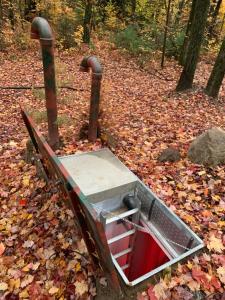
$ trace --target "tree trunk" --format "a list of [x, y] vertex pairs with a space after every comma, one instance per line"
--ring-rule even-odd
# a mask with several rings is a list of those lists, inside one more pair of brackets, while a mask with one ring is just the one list
[[219, 90], [223, 81], [223, 80], [225, 73], [225, 37], [221, 46], [220, 50], [215, 63], [209, 79], [207, 84], [206, 91], [207, 94], [212, 97], [217, 97], [219, 93]]
[[213, 37], [215, 33], [214, 32], [215, 27], [218, 15], [219, 15], [220, 8], [222, 3], [222, 0], [218, 0], [217, 4], [214, 11], [213, 11], [212, 15], [212, 19], [208, 29], [209, 37], [210, 38], [212, 38]]
[[25, 3], [24, 8], [24, 12], [23, 12], [25, 20], [30, 21], [33, 19], [35, 11], [36, 11], [36, 1], [34, 0], [26, 0]]
[[87, 0], [85, 10], [85, 12], [83, 26], [84, 33], [83, 34], [83, 42], [89, 44], [90, 42], [91, 26], [92, 10], [92, 0]]
[[220, 30], [220, 34], [219, 32], [220, 36], [222, 33], [225, 21], [225, 12], [224, 14], [221, 25]]
[[198, 60], [201, 46], [204, 34], [205, 27], [210, 3], [210, 0], [196, 0], [194, 17], [192, 23], [189, 42], [185, 64], [179, 81], [176, 90], [181, 91], [192, 87], [195, 72], [197, 65]]
[[14, 30], [15, 28], [15, 19], [14, 10], [13, 3], [11, 0], [9, 3], [8, 13], [8, 17], [10, 21], [12, 29]]
[[185, 5], [185, 0], [180, 0], [178, 6], [178, 11], [175, 18], [174, 24], [173, 28], [174, 26], [175, 30], [178, 25], [180, 21], [181, 16], [183, 11], [183, 9]]
[[131, 9], [132, 17], [134, 17], [136, 10], [136, 0], [131, 0]]
[[180, 65], [184, 66], [186, 60], [187, 52], [189, 41], [189, 35], [191, 27], [194, 17], [195, 12], [195, 8], [196, 2], [198, 0], [193, 0], [188, 22], [186, 30], [185, 37], [181, 51], [180, 57], [179, 60]]
[[2, 0], [0, 0], [0, 29], [2, 32], [3, 20], [3, 9]]
[[164, 35], [163, 48], [162, 55], [161, 66], [163, 69], [164, 65], [165, 54], [166, 48], [166, 42], [167, 38], [168, 28], [170, 16], [170, 14], [171, 0], [167, 0], [170, 2], [168, 2], [167, 11], [166, 22]]

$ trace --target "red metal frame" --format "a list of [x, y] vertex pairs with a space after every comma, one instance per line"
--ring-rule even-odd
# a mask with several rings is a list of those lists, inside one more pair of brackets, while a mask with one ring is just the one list
[[117, 292], [121, 294], [121, 289], [117, 274], [111, 258], [111, 256], [106, 237], [104, 228], [101, 222], [95, 218], [96, 213], [92, 208], [87, 199], [82, 193], [79, 188], [69, 174], [46, 141], [43, 136], [36, 127], [32, 119], [26, 111], [21, 106], [21, 114], [35, 148], [42, 163], [43, 167], [49, 178], [60, 181], [63, 192], [67, 195], [67, 199], [74, 213], [75, 217], [79, 224], [80, 230], [94, 265], [96, 269], [100, 267], [103, 269], [110, 282], [111, 287]]

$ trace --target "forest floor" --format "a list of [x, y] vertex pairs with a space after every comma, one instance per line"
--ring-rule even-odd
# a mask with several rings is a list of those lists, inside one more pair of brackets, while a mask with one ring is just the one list
[[[58, 101], [60, 134], [63, 138], [63, 146], [56, 154], [71, 154], [80, 151], [96, 150], [107, 146], [186, 223], [204, 240], [206, 247], [200, 254], [164, 274], [159, 281], [136, 296], [138, 300], [185, 299], [225, 299], [225, 172], [224, 167], [207, 168], [191, 163], [187, 158], [187, 150], [193, 138], [215, 125], [225, 130], [225, 81], [222, 87], [219, 100], [215, 102], [204, 94], [203, 90], [213, 66], [206, 60], [199, 63], [193, 90], [182, 93], [174, 92], [181, 69], [174, 61], [167, 61], [165, 68], [161, 70], [158, 62], [153, 60], [145, 66], [146, 70], [141, 69], [134, 59], [121, 54], [118, 50], [109, 49], [100, 43], [95, 51], [104, 68], [101, 102], [101, 138], [94, 144], [89, 143], [85, 137], [83, 128], [88, 121], [88, 110], [90, 95], [90, 76], [79, 71], [79, 65], [84, 53], [56, 53], [58, 85], [71, 85], [78, 90], [59, 89]], [[37, 176], [35, 166], [25, 163], [25, 151], [28, 135], [20, 114], [19, 104], [25, 106], [32, 114], [42, 131], [46, 133], [43, 90], [26, 90], [0, 89], [0, 251], [0, 299], [44, 299], [93, 299], [96, 293], [95, 277], [86, 249], [74, 224], [72, 213], [64, 204], [62, 197], [55, 186], [49, 186]], [[0, 86], [34, 86], [43, 85], [42, 65], [38, 46], [31, 51], [17, 52], [0, 55], [1, 66], [0, 79]], [[179, 149], [182, 157], [180, 161], [175, 163], [161, 163], [156, 160], [159, 155], [167, 146], [173, 146]], [[105, 280], [101, 277], [101, 284], [105, 286]]]

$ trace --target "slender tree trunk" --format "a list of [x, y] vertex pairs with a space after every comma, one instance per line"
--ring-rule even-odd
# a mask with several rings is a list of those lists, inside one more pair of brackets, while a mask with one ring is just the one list
[[185, 4], [185, 0], [180, 0], [178, 6], [178, 11], [175, 18], [174, 25], [173, 27], [176, 29], [177, 25], [179, 24], [180, 20], [183, 10]]
[[162, 55], [161, 66], [163, 69], [164, 65], [165, 53], [166, 49], [166, 45], [168, 30], [168, 28], [170, 16], [171, 0], [168, 1], [167, 11], [166, 22], [164, 36], [163, 46]]
[[0, 30], [2, 30], [3, 22], [3, 9], [2, 0], [0, 0]]
[[212, 15], [212, 19], [208, 29], [209, 37], [210, 38], [212, 38], [214, 35], [214, 31], [216, 23], [219, 13], [221, 5], [223, 0], [218, 0], [217, 4], [214, 11], [213, 11]]
[[87, 0], [85, 10], [85, 12], [83, 26], [84, 31], [83, 36], [83, 42], [86, 43], [90, 43], [91, 26], [92, 10], [92, 0]]
[[12, 0], [9, 2], [9, 4], [8, 17], [10, 21], [12, 29], [14, 30], [15, 26], [15, 20], [14, 9]]
[[194, 16], [191, 28], [190, 36], [186, 59], [184, 67], [179, 81], [176, 90], [181, 91], [192, 87], [195, 72], [197, 65], [198, 60], [201, 46], [204, 34], [204, 30], [206, 25], [207, 16], [210, 3], [210, 0], [197, 0], [196, 3]]
[[224, 38], [218, 55], [212, 71], [209, 79], [207, 84], [206, 91], [207, 94], [212, 97], [217, 97], [219, 93], [220, 88], [225, 74], [225, 38]]
[[131, 9], [132, 17], [134, 17], [136, 10], [136, 0], [131, 0]]
[[197, 0], [192, 0], [192, 4], [191, 9], [187, 26], [186, 30], [185, 37], [181, 51], [180, 57], [179, 59], [179, 63], [183, 66], [184, 66], [187, 54], [187, 52], [189, 41], [189, 35], [191, 27], [194, 17], [195, 12], [195, 8]]
[[225, 21], [225, 12], [224, 14], [221, 25], [220, 30], [220, 36], [222, 34]]

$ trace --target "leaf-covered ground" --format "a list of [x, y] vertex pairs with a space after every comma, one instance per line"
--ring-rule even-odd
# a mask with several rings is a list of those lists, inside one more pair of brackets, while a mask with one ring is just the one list
[[[63, 146], [56, 154], [70, 154], [79, 151], [96, 150], [106, 145], [136, 174], [178, 215], [204, 240], [206, 247], [199, 255], [180, 265], [173, 271], [169, 270], [160, 280], [137, 296], [138, 300], [185, 299], [222, 299], [225, 286], [225, 172], [224, 165], [213, 169], [192, 164], [186, 157], [188, 146], [195, 136], [214, 126], [218, 126], [225, 129], [225, 82], [223, 85], [218, 102], [212, 102], [202, 91], [212, 67], [204, 61], [199, 64], [194, 90], [181, 94], [174, 92], [181, 69], [171, 60], [162, 71], [154, 60], [145, 65], [145, 70], [140, 69], [133, 59], [123, 56], [116, 50], [109, 50], [104, 43], [97, 45], [96, 52], [104, 67], [100, 118], [101, 130], [101, 138], [93, 145], [85, 139], [85, 125], [88, 121], [88, 109], [90, 93], [90, 76], [79, 71], [79, 64], [83, 56], [78, 53], [57, 53], [58, 84], [74, 86], [77, 90], [59, 89], [59, 97], [60, 133], [63, 138]], [[35, 167], [25, 162], [25, 150], [28, 136], [19, 111], [19, 104], [23, 104], [30, 111], [42, 130], [46, 133], [44, 100], [41, 90], [1, 90], [0, 89], [0, 199], [0, 299], [92, 299], [96, 292], [94, 274], [83, 242], [74, 223], [71, 212], [64, 203], [61, 195], [55, 186], [48, 186], [37, 176]], [[41, 60], [38, 47], [30, 52], [1, 54], [1, 63], [0, 86], [43, 85], [43, 80]], [[183, 158], [178, 163], [160, 163], [156, 160], [162, 150], [172, 145], [180, 149]]]

